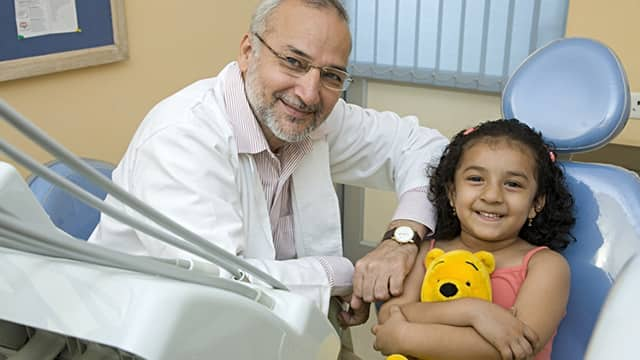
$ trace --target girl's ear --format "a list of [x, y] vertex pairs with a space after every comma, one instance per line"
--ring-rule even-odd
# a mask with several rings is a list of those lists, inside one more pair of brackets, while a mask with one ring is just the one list
[[538, 213], [542, 212], [543, 209], [546, 203], [546, 196], [543, 195], [535, 199], [530, 210], [529, 214], [529, 218], [534, 218]]
[[450, 206], [453, 208], [455, 208], [455, 189], [453, 185], [454, 184], [450, 184], [446, 186], [447, 190], [447, 195], [449, 202]]

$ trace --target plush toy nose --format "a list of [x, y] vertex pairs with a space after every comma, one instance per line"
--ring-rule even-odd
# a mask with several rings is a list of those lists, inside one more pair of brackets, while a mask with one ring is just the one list
[[442, 295], [448, 298], [456, 295], [458, 291], [458, 289], [456, 285], [452, 283], [446, 283], [441, 286], [439, 290]]

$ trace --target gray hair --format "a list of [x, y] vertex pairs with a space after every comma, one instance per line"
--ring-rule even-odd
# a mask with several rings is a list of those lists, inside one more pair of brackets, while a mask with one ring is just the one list
[[[285, 0], [262, 0], [253, 15], [250, 26], [250, 32], [253, 33], [263, 34], [267, 29], [267, 21], [269, 17], [278, 6], [282, 4]], [[301, 0], [305, 5], [317, 8], [332, 8], [336, 10], [341, 18], [348, 24], [349, 20], [347, 12], [340, 0]]]

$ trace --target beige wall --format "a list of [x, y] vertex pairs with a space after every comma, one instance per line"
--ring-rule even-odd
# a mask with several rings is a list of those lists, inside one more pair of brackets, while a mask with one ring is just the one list
[[[79, 155], [116, 162], [120, 159], [134, 131], [145, 114], [156, 102], [197, 79], [215, 75], [227, 62], [237, 57], [241, 35], [248, 29], [249, 18], [258, 0], [242, 1], [210, 0], [171, 1], [125, 0], [130, 56], [129, 60], [117, 63], [0, 83], [0, 97], [29, 118], [60, 142]], [[0, 129], [3, 138], [27, 151], [39, 161], [47, 161], [51, 157], [30, 145], [2, 122]]]

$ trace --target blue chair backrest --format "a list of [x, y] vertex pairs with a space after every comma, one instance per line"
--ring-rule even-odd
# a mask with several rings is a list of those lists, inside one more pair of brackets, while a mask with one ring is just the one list
[[[619, 60], [609, 48], [598, 42], [582, 38], [567, 38], [552, 42], [531, 55], [518, 67], [503, 90], [502, 99], [502, 110], [504, 118], [517, 118], [542, 132], [545, 140], [555, 145], [559, 154], [569, 154], [597, 149], [612, 140], [625, 126], [629, 113], [629, 91], [626, 76]], [[564, 254], [568, 260], [572, 271], [571, 290], [567, 313], [560, 326], [553, 346], [552, 359], [583, 359], [592, 331], [603, 303], [617, 275], [626, 261], [640, 250], [640, 179], [637, 174], [616, 166], [563, 160], [561, 164], [564, 169], [568, 185], [575, 200], [576, 224], [572, 231], [577, 241], [569, 245]]]
[[[28, 185], [54, 224], [67, 233], [79, 239], [87, 240], [99, 221], [100, 215], [99, 211], [87, 205], [64, 190], [52, 184], [42, 177], [35, 176], [27, 179]], [[104, 191], [63, 163], [58, 161], [54, 161], [45, 165], [51, 170], [103, 200], [107, 196]], [[110, 179], [114, 165], [98, 160], [84, 159], [85, 162]]]

